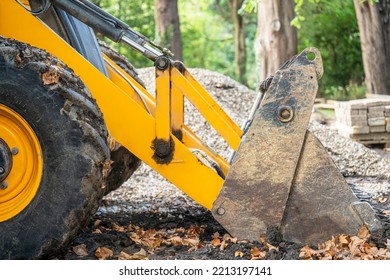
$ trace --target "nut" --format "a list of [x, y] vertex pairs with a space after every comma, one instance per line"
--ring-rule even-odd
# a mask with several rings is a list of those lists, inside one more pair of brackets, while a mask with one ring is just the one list
[[294, 117], [294, 113], [293, 109], [289, 106], [281, 106], [283, 107], [279, 107], [278, 112], [278, 119], [282, 122], [287, 123], [285, 122], [290, 122], [293, 118]]

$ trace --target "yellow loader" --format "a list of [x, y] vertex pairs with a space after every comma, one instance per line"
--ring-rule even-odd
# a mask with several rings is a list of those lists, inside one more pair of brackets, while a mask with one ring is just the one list
[[[0, 4], [0, 259], [44, 258], [56, 252], [71, 241], [96, 210], [103, 195], [119, 187], [143, 161], [204, 207], [210, 210], [215, 218], [231, 234], [241, 239], [258, 240], [259, 236], [272, 228], [281, 231], [285, 240], [313, 245], [336, 234], [355, 234], [363, 224], [374, 234], [380, 235], [383, 230], [371, 207], [356, 198], [319, 141], [307, 129], [320, 78], [323, 73], [321, 55], [316, 48], [308, 48], [281, 67], [263, 86], [244, 125], [240, 127], [220, 107], [180, 61], [175, 61], [170, 51], [157, 45], [122, 22], [86, 0], [2, 0]], [[156, 82], [156, 96], [147, 92], [130, 63], [119, 61], [117, 54], [106, 46], [99, 46], [95, 36], [95, 31], [116, 42], [121, 42], [150, 59], [155, 68]], [[235, 152], [230, 159], [225, 159], [209, 147], [184, 124], [183, 100], [188, 99]]]

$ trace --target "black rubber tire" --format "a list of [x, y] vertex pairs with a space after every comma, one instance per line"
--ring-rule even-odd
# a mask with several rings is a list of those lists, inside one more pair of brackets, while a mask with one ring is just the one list
[[120, 54], [114, 49], [105, 43], [104, 41], [98, 40], [98, 42], [102, 52], [106, 55], [112, 60], [141, 85], [145, 88], [145, 86], [143, 82], [140, 78], [135, 68], [126, 57]]
[[[73, 75], [72, 71], [60, 61], [44, 51], [16, 41], [0, 37], [0, 103], [12, 109], [21, 115], [33, 129], [39, 140], [43, 153], [43, 172], [41, 182], [37, 193], [33, 200], [19, 215], [0, 223], [0, 259], [23, 259], [46, 258], [57, 253], [75, 237], [82, 227], [86, 226], [91, 216], [96, 212], [104, 192], [102, 186], [105, 180], [103, 173], [110, 159], [109, 149], [107, 145], [107, 132], [101, 112], [80, 79]], [[58, 81], [44, 85], [43, 76], [48, 70], [58, 76]]]
[[[130, 178], [133, 173], [137, 170], [141, 163], [139, 159], [124, 147], [118, 143], [118, 145], [111, 152], [111, 159], [113, 162], [111, 165], [111, 170], [107, 178], [107, 185], [105, 190], [105, 194], [115, 190], [121, 186], [126, 181]], [[106, 55], [112, 60], [127, 73], [132, 77], [140, 84], [145, 87], [142, 81], [139, 77], [134, 67], [127, 59], [127, 58], [121, 55], [115, 50], [102, 41], [99, 40], [99, 44], [102, 52]]]

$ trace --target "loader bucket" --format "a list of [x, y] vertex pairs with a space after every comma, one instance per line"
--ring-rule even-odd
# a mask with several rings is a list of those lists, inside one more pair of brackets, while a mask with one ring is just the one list
[[298, 243], [316, 245], [338, 234], [346, 234], [355, 235], [363, 224], [372, 232], [380, 236], [382, 230], [382, 226], [369, 204], [360, 202], [353, 193], [324, 148], [312, 133], [307, 130], [318, 87], [318, 81], [323, 74], [322, 61], [319, 51], [314, 48], [308, 48], [277, 71], [268, 89], [265, 93], [250, 125], [243, 137], [221, 190], [213, 205], [212, 212], [215, 218], [234, 236], [242, 239], [257, 240], [271, 228], [277, 228], [282, 233], [284, 240]]

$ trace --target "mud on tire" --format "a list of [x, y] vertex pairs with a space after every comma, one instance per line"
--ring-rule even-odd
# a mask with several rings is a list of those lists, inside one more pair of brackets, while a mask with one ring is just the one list
[[19, 42], [0, 37], [0, 104], [14, 110], [28, 122], [39, 140], [43, 154], [43, 171], [38, 191], [31, 203], [18, 215], [0, 223], [0, 259], [17, 259], [44, 258], [58, 251], [73, 239], [97, 209], [104, 192], [101, 185], [104, 183], [103, 170], [110, 158], [107, 142], [107, 132], [101, 112], [81, 81], [60, 61], [44, 51]]

